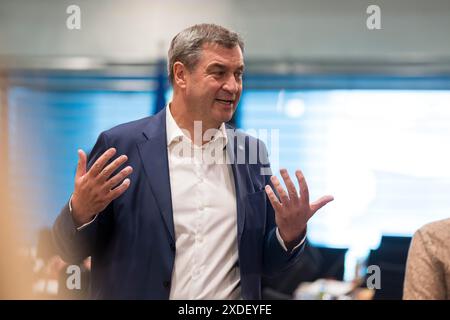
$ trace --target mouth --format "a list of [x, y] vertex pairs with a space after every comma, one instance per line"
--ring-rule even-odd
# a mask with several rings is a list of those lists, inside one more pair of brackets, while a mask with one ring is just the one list
[[220, 99], [215, 99], [217, 102], [226, 106], [231, 106], [234, 102], [234, 100]]

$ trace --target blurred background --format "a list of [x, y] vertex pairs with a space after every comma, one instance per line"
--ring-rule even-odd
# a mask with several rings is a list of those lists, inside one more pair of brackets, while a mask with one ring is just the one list
[[[76, 1], [38, 0], [0, 0], [0, 128], [2, 187], [2, 220], [17, 223], [16, 230], [2, 225], [7, 252], [20, 252], [20, 259], [26, 261], [32, 280], [28, 289], [35, 298], [61, 297], [65, 265], [53, 252], [49, 228], [72, 192], [78, 149], [90, 150], [100, 132], [121, 123], [152, 115], [170, 102], [171, 92], [166, 73], [166, 55], [171, 38], [185, 27], [202, 22], [217, 23], [239, 32], [245, 39], [245, 61], [244, 92], [233, 122], [242, 130], [279, 130], [279, 154], [274, 168], [285, 167], [291, 172], [300, 167], [307, 178], [312, 198], [333, 193], [335, 201], [320, 211], [309, 223], [307, 256], [301, 263], [276, 279], [266, 280], [266, 298], [290, 298], [299, 284], [325, 278], [346, 281], [358, 280], [364, 286], [367, 265], [379, 265], [382, 273], [380, 290], [374, 291], [374, 299], [401, 299], [405, 263], [411, 235], [423, 224], [450, 216], [450, 153], [448, 148], [450, 139], [450, 2], [446, 0], [338, 0], [249, 0], [245, 1], [117, 0]], [[367, 25], [369, 5], [379, 5], [381, 29], [370, 30]], [[80, 10], [80, 29], [71, 29], [66, 25], [73, 12], [66, 9], [75, 4]], [[71, 298], [86, 297], [81, 293], [64, 293]], [[2, 262], [2, 273], [12, 269]], [[82, 265], [84, 271], [89, 271], [89, 260]]]

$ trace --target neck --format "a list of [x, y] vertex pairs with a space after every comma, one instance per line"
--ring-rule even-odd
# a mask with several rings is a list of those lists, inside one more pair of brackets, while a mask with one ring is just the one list
[[[211, 129], [218, 129], [221, 124], [214, 121], [204, 119], [204, 115], [198, 114], [196, 112], [196, 108], [189, 107], [185, 100], [181, 99], [179, 96], [174, 94], [172, 101], [169, 106], [170, 107], [170, 111], [175, 121], [180, 128], [188, 131], [192, 140], [195, 144], [200, 145], [207, 143], [209, 141], [203, 141], [203, 137], [206, 130]], [[199, 138], [198, 136], [201, 131], [201, 135]]]

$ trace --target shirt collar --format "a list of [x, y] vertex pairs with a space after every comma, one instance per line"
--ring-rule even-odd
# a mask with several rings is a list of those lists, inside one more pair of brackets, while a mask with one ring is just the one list
[[180, 142], [184, 135], [181, 129], [177, 124], [172, 115], [170, 110], [170, 106], [169, 104], [166, 108], [166, 121], [167, 141], [167, 146], [169, 146], [174, 142]]
[[[184, 134], [182, 130], [178, 125], [173, 117], [170, 108], [170, 104], [166, 108], [166, 120], [167, 142], [167, 146], [169, 146], [173, 143], [180, 142], [184, 138], [188, 138]], [[217, 132], [213, 137], [209, 143], [219, 143], [224, 149], [228, 142], [228, 138], [227, 136], [225, 123], [222, 123]]]

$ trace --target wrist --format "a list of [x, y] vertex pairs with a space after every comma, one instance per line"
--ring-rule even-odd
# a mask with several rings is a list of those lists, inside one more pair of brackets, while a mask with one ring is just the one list
[[80, 208], [76, 194], [73, 194], [70, 199], [69, 202], [69, 207], [71, 215], [76, 227], [78, 228], [83, 225], [90, 221], [92, 217], [88, 214], [82, 212]]
[[279, 233], [285, 245], [288, 249], [292, 249], [302, 241], [306, 235], [306, 225], [300, 233], [298, 233], [290, 235], [284, 234], [281, 229], [279, 229]]

